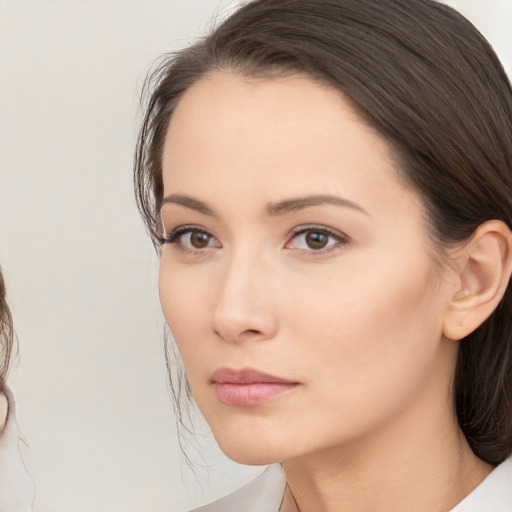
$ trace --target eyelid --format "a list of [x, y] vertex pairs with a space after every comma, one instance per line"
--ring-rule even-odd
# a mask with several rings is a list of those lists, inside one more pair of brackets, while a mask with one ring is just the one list
[[303, 251], [320, 254], [325, 253], [340, 245], [345, 245], [351, 242], [350, 237], [341, 231], [322, 225], [303, 225], [295, 228], [289, 234], [285, 247], [289, 245], [292, 241], [300, 235], [310, 232], [316, 232], [324, 234], [335, 239], [337, 243], [326, 247], [325, 249], [306, 249], [290, 248]]
[[[320, 254], [325, 253], [335, 248], [350, 242], [350, 237], [338, 230], [322, 225], [304, 225], [298, 226], [292, 229], [288, 236], [285, 244], [285, 248]], [[191, 224], [178, 226], [172, 230], [170, 234], [159, 239], [160, 245], [171, 244], [180, 245], [181, 250], [189, 250], [193, 252], [200, 252], [212, 247], [206, 247], [203, 249], [195, 248], [190, 248], [182, 244], [178, 244], [180, 237], [192, 232], [202, 233], [217, 241], [218, 247], [222, 246], [216, 237], [208, 230], [198, 225]], [[332, 244], [323, 249], [308, 249], [288, 247], [291, 242], [299, 236], [310, 232], [323, 233], [337, 242]]]
[[[169, 244], [174, 244], [178, 242], [180, 237], [188, 233], [195, 232], [202, 233], [207, 235], [213, 239], [218, 241], [216, 237], [209, 231], [201, 226], [195, 225], [181, 225], [173, 229], [169, 235], [160, 238], [159, 240], [162, 245]], [[186, 250], [192, 250], [201, 251], [201, 249], [190, 249], [182, 245], [182, 248]]]
[[165, 244], [166, 243], [174, 243], [181, 235], [190, 231], [194, 231], [203, 232], [207, 234], [211, 234], [207, 230], [196, 225], [181, 225], [172, 229], [168, 235], [167, 234], [160, 238], [160, 241]]

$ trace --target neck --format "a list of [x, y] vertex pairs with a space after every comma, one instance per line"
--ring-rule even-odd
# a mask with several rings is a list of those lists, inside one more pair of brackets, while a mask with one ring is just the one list
[[476, 457], [471, 450], [458, 426], [454, 413], [450, 410], [443, 410], [423, 404], [421, 410], [415, 408], [389, 424], [379, 428], [378, 433], [367, 435], [356, 441], [352, 440], [349, 446], [343, 445], [287, 461], [283, 464], [290, 490], [283, 503], [282, 511], [314, 512], [320, 510], [327, 512], [346, 510], [353, 512], [403, 512], [413, 510], [417, 512], [439, 512], [450, 510], [477, 486], [490, 472], [493, 468]]

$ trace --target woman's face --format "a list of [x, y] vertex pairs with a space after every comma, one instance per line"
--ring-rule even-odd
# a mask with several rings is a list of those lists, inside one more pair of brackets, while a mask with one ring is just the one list
[[171, 119], [163, 154], [164, 202], [161, 213], [168, 243], [163, 246], [160, 271], [160, 293], [163, 310], [183, 358], [193, 395], [222, 449], [234, 460], [255, 464], [281, 461], [335, 447], [344, 447], [412, 421], [415, 425], [443, 403], [449, 406], [449, 384], [457, 354], [455, 344], [442, 337], [443, 320], [451, 285], [434, 260], [419, 196], [400, 181], [387, 142], [360, 119], [341, 93], [301, 76], [274, 79], [254, 79], [219, 72], [199, 81], [186, 92]]

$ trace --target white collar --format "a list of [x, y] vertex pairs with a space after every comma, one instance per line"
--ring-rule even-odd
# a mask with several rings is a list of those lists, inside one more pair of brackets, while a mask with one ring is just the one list
[[493, 470], [482, 483], [449, 512], [512, 512], [512, 455]]
[[[280, 464], [272, 464], [257, 478], [228, 496], [202, 507], [195, 509], [190, 512], [238, 512], [242, 510], [246, 512], [278, 512], [282, 501], [286, 485], [286, 477]], [[454, 508], [449, 512], [512, 512], [512, 455], [491, 472], [483, 482]]]
[[262, 474], [241, 488], [229, 495], [214, 502], [193, 510], [192, 512], [239, 512], [242, 510], [245, 512], [278, 512], [282, 501], [284, 492], [286, 485], [286, 478], [283, 470], [280, 464], [272, 464], [266, 468]]

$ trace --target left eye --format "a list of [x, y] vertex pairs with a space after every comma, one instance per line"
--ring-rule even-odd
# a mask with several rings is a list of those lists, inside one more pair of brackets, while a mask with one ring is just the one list
[[187, 250], [193, 250], [198, 251], [212, 247], [221, 247], [221, 246], [217, 239], [210, 233], [202, 229], [184, 226], [177, 229], [166, 238], [162, 238], [162, 244], [174, 244], [178, 247]]
[[312, 251], [321, 251], [342, 243], [346, 242], [346, 238], [340, 234], [331, 231], [324, 228], [307, 228], [299, 231], [295, 233], [290, 241], [287, 245], [287, 248], [298, 249]]
[[212, 245], [215, 240], [210, 234], [204, 232], [198, 231], [190, 231], [181, 235], [181, 242], [183, 245], [192, 247], [195, 249], [203, 249], [208, 247]]

